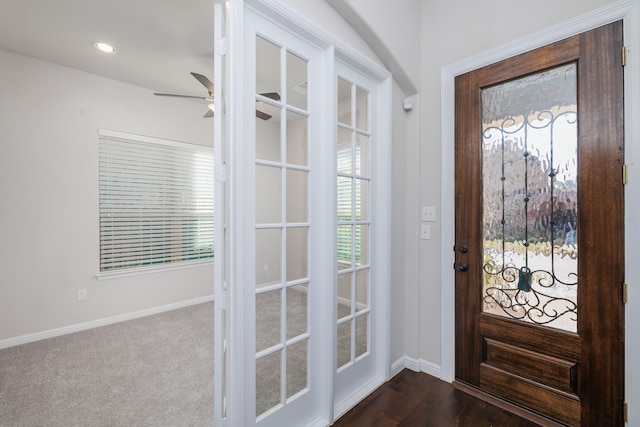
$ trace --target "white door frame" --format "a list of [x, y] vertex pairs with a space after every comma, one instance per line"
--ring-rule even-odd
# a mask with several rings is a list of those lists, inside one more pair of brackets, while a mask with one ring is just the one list
[[[247, 396], [254, 391], [255, 372], [246, 372], [243, 361], [248, 350], [245, 332], [255, 327], [243, 312], [247, 301], [255, 296], [246, 286], [235, 286], [246, 282], [246, 274], [243, 265], [243, 249], [251, 237], [243, 234], [242, 225], [251, 222], [254, 214], [246, 209], [247, 202], [237, 190], [243, 188], [248, 177], [244, 159], [247, 155], [242, 144], [234, 143], [254, 137], [247, 132], [243, 119], [252, 115], [254, 106], [245, 100], [253, 98], [254, 94], [247, 94], [243, 82], [249, 77], [243, 74], [252, 71], [244, 68], [244, 36], [245, 8], [250, 7], [268, 19], [296, 33], [300, 38], [325, 49], [326, 64], [333, 64], [335, 60], [340, 60], [379, 83], [381, 98], [385, 99], [376, 118], [380, 127], [381, 150], [378, 156], [379, 180], [389, 184], [380, 187], [376, 196], [381, 200], [391, 200], [390, 163], [391, 125], [391, 74], [312, 23], [308, 18], [298, 14], [279, 0], [229, 0], [227, 4], [228, 46], [228, 75], [229, 92], [226, 105], [229, 124], [230, 148], [227, 167], [229, 198], [228, 236], [231, 243], [229, 254], [229, 333], [227, 351], [230, 355], [227, 376], [227, 390], [228, 394], [226, 426], [250, 426], [256, 423], [247, 405], [251, 406], [254, 399]], [[372, 254], [372, 260], [379, 263], [377, 278], [380, 288], [378, 296], [379, 317], [376, 325], [380, 334], [376, 350], [380, 355], [377, 367], [378, 377], [388, 379], [390, 374], [389, 328], [390, 318], [390, 262], [391, 208], [390, 203], [378, 208], [376, 213], [379, 229], [374, 232], [378, 235], [379, 254]], [[327, 383], [323, 385], [328, 391], [324, 420], [319, 420], [317, 425], [329, 425], [334, 415], [332, 398], [333, 370], [327, 376]], [[327, 76], [334, 80], [333, 65], [327, 65]], [[335, 333], [326, 332], [323, 339], [331, 338], [335, 342]], [[333, 127], [335, 123], [331, 116], [324, 118]], [[330, 116], [332, 109], [320, 113]]]
[[[624, 23], [624, 38], [627, 51], [627, 64], [625, 68], [625, 116], [631, 118], [640, 115], [640, 68], [638, 64], [640, 57], [636, 52], [640, 49], [640, 0], [627, 0], [617, 2], [533, 34], [450, 65], [441, 69], [441, 188], [442, 223], [441, 260], [441, 379], [452, 383], [455, 377], [455, 326], [454, 255], [452, 249], [455, 235], [454, 218], [454, 125], [454, 82], [456, 76], [580, 33], [623, 19]], [[626, 309], [626, 396], [628, 403], [635, 399], [637, 404], [629, 405], [629, 420], [634, 426], [640, 419], [640, 372], [635, 372], [631, 362], [640, 359], [640, 343], [636, 338], [640, 321], [639, 283], [630, 283], [628, 303]], [[625, 190], [625, 218], [640, 218], [640, 178], [638, 170], [640, 166], [640, 122], [636, 120], [625, 120], [625, 162], [627, 166], [627, 184]], [[626, 278], [640, 278], [640, 266], [634, 258], [640, 251], [640, 224], [636, 219], [625, 223]]]
[[214, 196], [216, 209], [215, 220], [215, 235], [214, 252], [215, 256], [214, 275], [214, 416], [214, 424], [224, 423], [226, 415], [225, 403], [226, 399], [225, 374], [228, 360], [225, 354], [225, 345], [228, 332], [226, 325], [228, 325], [228, 295], [225, 289], [225, 279], [228, 266], [227, 262], [225, 230], [226, 212], [226, 185], [225, 156], [228, 141], [225, 137], [223, 132], [226, 127], [223, 101], [226, 90], [224, 83], [223, 58], [225, 54], [223, 44], [226, 18], [223, 5], [217, 2], [214, 5], [214, 86], [217, 92], [214, 101], [214, 108], [217, 113], [214, 118], [214, 147], [215, 179]]

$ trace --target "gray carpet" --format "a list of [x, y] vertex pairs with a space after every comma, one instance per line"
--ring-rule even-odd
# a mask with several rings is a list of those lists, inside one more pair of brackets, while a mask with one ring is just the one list
[[[151, 316], [0, 350], [0, 427], [89, 427], [151, 426], [155, 427], [208, 426], [213, 425], [213, 303], [206, 303]], [[277, 352], [256, 361], [256, 413], [260, 414], [280, 402], [281, 353]], [[262, 309], [257, 312], [257, 347], [262, 350], [280, 340], [280, 299], [276, 292], [265, 296], [260, 302]], [[307, 386], [307, 340], [287, 348], [286, 375], [287, 399]], [[306, 293], [290, 289], [288, 293], [287, 339], [306, 332]], [[338, 365], [349, 362], [351, 333], [348, 324], [338, 330]], [[356, 322], [356, 357], [366, 351], [366, 325]], [[348, 307], [338, 306], [340, 318], [349, 313]]]
[[211, 426], [213, 418], [213, 303], [206, 303], [134, 320], [0, 350], [0, 427], [142, 426]]

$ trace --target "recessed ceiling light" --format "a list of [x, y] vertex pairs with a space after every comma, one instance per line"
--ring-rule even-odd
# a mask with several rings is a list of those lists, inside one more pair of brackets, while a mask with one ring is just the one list
[[112, 46], [106, 43], [102, 42], [94, 42], [93, 45], [95, 48], [104, 53], [106, 53], [111, 54], [116, 53], [116, 49]]

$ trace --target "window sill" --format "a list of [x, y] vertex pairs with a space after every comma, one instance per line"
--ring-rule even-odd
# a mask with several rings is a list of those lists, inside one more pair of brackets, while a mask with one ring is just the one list
[[197, 261], [185, 262], [156, 266], [145, 267], [108, 272], [102, 272], [96, 273], [95, 277], [101, 281], [140, 275], [164, 272], [169, 271], [191, 268], [211, 265], [211, 266], [215, 265], [213, 260], [207, 260], [205, 261]]

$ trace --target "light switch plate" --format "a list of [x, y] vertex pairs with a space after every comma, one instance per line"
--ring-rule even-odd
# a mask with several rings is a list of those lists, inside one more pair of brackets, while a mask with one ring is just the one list
[[431, 234], [430, 225], [428, 224], [421, 224], [421, 239], [423, 240], [427, 240], [431, 239]]

